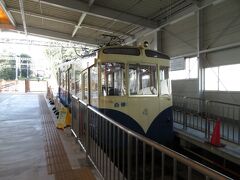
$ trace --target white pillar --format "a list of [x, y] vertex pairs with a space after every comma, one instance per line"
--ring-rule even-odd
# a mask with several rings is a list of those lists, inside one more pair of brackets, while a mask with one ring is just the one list
[[205, 83], [204, 72], [204, 54], [199, 52], [203, 49], [203, 10], [199, 10], [195, 13], [197, 13], [197, 49], [198, 67], [198, 79], [199, 77], [198, 86], [198, 94], [199, 98], [204, 98], [204, 87]]

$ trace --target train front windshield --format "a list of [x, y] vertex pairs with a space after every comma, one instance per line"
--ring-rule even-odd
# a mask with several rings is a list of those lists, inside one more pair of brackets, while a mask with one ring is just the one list
[[101, 75], [102, 91], [102, 95], [105, 96], [122, 96], [126, 95], [126, 88], [124, 78], [125, 80], [125, 64], [123, 63], [103, 63], [101, 66]]
[[130, 64], [129, 67], [129, 87], [130, 95], [155, 95], [159, 94], [157, 92], [157, 66], [155, 65], [144, 65], [134, 64]]
[[[158, 89], [160, 88], [159, 92], [161, 97], [166, 95], [169, 96], [171, 93], [171, 84], [169, 78], [169, 67], [165, 66], [160, 66], [159, 71], [159, 81], [157, 73], [158, 66], [155, 64], [128, 64], [128, 91], [130, 96], [136, 96], [134, 95], [141, 96], [158, 96]], [[101, 76], [102, 96], [126, 96], [126, 81], [127, 83], [125, 72], [125, 63], [103, 63], [101, 66]]]

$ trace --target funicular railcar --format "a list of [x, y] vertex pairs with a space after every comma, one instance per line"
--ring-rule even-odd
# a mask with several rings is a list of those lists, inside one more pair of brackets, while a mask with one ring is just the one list
[[172, 100], [171, 91], [171, 87], [169, 77], [169, 56], [156, 51], [142, 47], [120, 46], [111, 46], [98, 49], [93, 53], [85, 56], [78, 60], [65, 63], [59, 68], [58, 78], [59, 82], [59, 96], [63, 104], [67, 106], [71, 105], [71, 95], [73, 94], [89, 105], [97, 109], [114, 120], [131, 129], [162, 144], [168, 144], [172, 142], [173, 136]]

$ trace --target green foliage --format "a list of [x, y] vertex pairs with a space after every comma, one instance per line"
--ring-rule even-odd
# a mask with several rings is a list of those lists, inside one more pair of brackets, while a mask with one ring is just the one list
[[[27, 78], [27, 69], [21, 69], [21, 77], [23, 78]], [[29, 69], [28, 72], [28, 77], [32, 77], [31, 76], [33, 73], [34, 72]]]
[[32, 57], [27, 54], [22, 53], [21, 55], [20, 53], [20, 58], [27, 58], [32, 59], [30, 58]]
[[0, 79], [9, 80], [14, 80], [15, 78], [15, 68], [4, 68], [0, 70]]
[[57, 71], [58, 65], [67, 60], [71, 60], [79, 58], [78, 52], [76, 52], [75, 48], [71, 48], [57, 47], [48, 47], [50, 48], [46, 48], [45, 53], [46, 58], [48, 59], [51, 65], [54, 76], [55, 75]]
[[[11, 53], [10, 55], [0, 56], [0, 79], [9, 80], [14, 80], [16, 77], [16, 72], [15, 65], [16, 67], [15, 55], [14, 57]], [[26, 54], [21, 54], [20, 56], [21, 66], [20, 68], [21, 70], [18, 69], [18, 74], [20, 77], [21, 78], [27, 78], [27, 67], [30, 68], [27, 65], [31, 63], [31, 56], [30, 56]], [[33, 72], [29, 69], [28, 70], [28, 76], [30, 77]]]
[[14, 80], [15, 78], [15, 62], [14, 60], [10, 60], [10, 61], [3, 58], [0, 58], [0, 79], [9, 80]]

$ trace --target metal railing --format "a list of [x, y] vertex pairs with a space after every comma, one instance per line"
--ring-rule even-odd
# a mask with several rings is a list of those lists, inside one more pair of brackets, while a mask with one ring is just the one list
[[73, 96], [72, 99], [72, 130], [81, 145], [86, 152], [87, 157], [94, 165], [104, 179], [109, 180], [121, 179], [136, 180], [152, 180], [159, 179], [163, 180], [168, 179], [189, 179], [187, 180], [196, 179], [229, 179], [229, 178], [176, 152], [126, 128], [113, 120], [100, 113], [95, 109], [85, 104]]
[[205, 134], [205, 138], [209, 141], [211, 136], [217, 120], [220, 120], [221, 124], [221, 128], [220, 132], [221, 138], [225, 140], [236, 144], [240, 144], [240, 105], [221, 102], [189, 97], [179, 96], [173, 96], [173, 112], [174, 122], [182, 125], [182, 129], [187, 129], [187, 127], [203, 132]]

